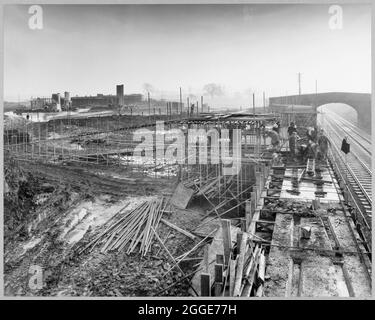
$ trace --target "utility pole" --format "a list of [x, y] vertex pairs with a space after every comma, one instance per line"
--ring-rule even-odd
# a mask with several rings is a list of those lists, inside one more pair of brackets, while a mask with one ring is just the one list
[[263, 103], [264, 113], [266, 113], [265, 97], [265, 93], [263, 90]]
[[298, 79], [299, 91], [299, 95], [301, 95], [301, 74], [299, 71], [298, 75]]
[[147, 95], [148, 93], [148, 102], [149, 112], [149, 116], [151, 116], [151, 109], [150, 98], [150, 94], [148, 91]]
[[317, 80], [315, 80], [315, 110], [317, 113]]
[[181, 87], [179, 88], [180, 94], [180, 104], [181, 116], [183, 112], [182, 103], [182, 91]]
[[253, 114], [255, 118], [255, 93], [253, 93]]
[[203, 107], [203, 94], [201, 97], [201, 112], [203, 113], [204, 112]]
[[189, 97], [187, 97], [187, 107], [188, 117], [190, 117], [190, 106]]

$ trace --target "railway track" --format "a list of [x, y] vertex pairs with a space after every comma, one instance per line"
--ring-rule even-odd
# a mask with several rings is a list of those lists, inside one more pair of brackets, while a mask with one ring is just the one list
[[346, 135], [350, 140], [351, 148], [351, 152], [356, 155], [356, 157], [359, 161], [364, 163], [367, 167], [368, 171], [371, 172], [371, 160], [372, 154], [371, 150], [372, 148], [371, 139], [370, 135], [360, 129], [345, 119], [338, 115], [333, 113], [326, 113], [327, 117], [325, 119], [327, 120], [327, 124], [333, 126], [336, 133], [343, 134], [344, 136], [341, 136], [341, 140]]
[[[337, 115], [328, 113], [324, 119], [324, 121], [320, 121], [320, 125], [322, 126], [332, 142], [331, 150], [334, 163], [340, 175], [345, 182], [351, 197], [355, 201], [355, 206], [360, 215], [360, 220], [368, 234], [371, 235], [372, 211], [372, 182], [371, 159], [371, 140], [357, 128], [344, 119]], [[351, 146], [351, 151], [346, 157], [340, 149], [342, 140], [346, 135]]]
[[345, 131], [349, 131], [356, 136], [356, 140], [361, 143], [362, 142], [357, 139], [361, 140], [367, 144], [362, 146], [368, 149], [368, 150], [371, 155], [371, 136], [346, 119], [336, 114], [329, 112], [329, 116], [334, 118], [337, 122], [339, 122], [342, 127], [341, 128]]

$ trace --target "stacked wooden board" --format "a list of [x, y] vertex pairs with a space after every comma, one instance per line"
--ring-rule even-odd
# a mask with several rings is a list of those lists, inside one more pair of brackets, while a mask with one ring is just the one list
[[114, 251], [120, 251], [125, 249], [127, 254], [134, 252], [139, 247], [139, 251], [142, 255], [146, 255], [149, 250], [154, 237], [154, 233], [160, 221], [168, 203], [164, 198], [160, 198], [149, 201], [145, 201], [132, 210], [125, 212], [120, 211], [110, 222], [106, 229], [102, 232], [93, 240], [81, 250], [81, 252], [87, 249], [91, 251], [97, 246], [101, 246], [101, 252], [104, 253]]

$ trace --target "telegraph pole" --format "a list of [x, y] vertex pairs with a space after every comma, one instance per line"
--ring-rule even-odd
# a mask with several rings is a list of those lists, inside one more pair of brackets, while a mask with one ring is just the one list
[[315, 107], [317, 110], [317, 80], [315, 80]]
[[263, 90], [263, 103], [264, 113], [266, 113], [265, 97], [265, 93]]
[[255, 93], [253, 93], [253, 114], [255, 118]]
[[180, 108], [181, 116], [183, 112], [182, 103], [182, 90], [180, 86], [179, 90], [180, 96]]
[[298, 79], [299, 91], [299, 95], [301, 95], [301, 74], [299, 71], [298, 75]]
[[[318, 105], [317, 101], [318, 87], [318, 82], [319, 81], [315, 80], [315, 107], [316, 117], [318, 116], [317, 109]], [[322, 128], [324, 124], [323, 122], [324, 120], [323, 111], [321, 108], [321, 116]]]
[[149, 116], [151, 116], [151, 109], [150, 98], [150, 94], [148, 91], [147, 95], [148, 93], [148, 102], [149, 112]]

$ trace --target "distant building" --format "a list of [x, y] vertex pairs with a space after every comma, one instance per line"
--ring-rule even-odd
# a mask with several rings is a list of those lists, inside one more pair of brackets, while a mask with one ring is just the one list
[[[118, 103], [118, 95], [108, 95], [98, 94], [95, 96], [72, 97], [71, 96], [72, 106], [75, 107], [100, 106], [104, 106], [117, 105]], [[128, 95], [124, 95], [122, 99], [122, 105], [127, 105], [139, 103], [143, 101], [143, 94], [130, 94]]]
[[30, 106], [32, 110], [44, 109], [45, 108], [52, 104], [52, 98], [40, 97], [33, 99], [30, 102]]
[[90, 96], [72, 97], [71, 99], [73, 108], [74, 107], [78, 107], [97, 106], [103, 106], [114, 105], [116, 101], [116, 96], [112, 95], [107, 95], [99, 94], [96, 96]]
[[95, 96], [79, 96], [71, 97], [70, 92], [65, 91], [63, 96], [60, 95], [60, 93], [53, 93], [51, 98], [37, 98], [31, 100], [31, 109], [34, 110], [41, 109], [51, 111], [71, 110], [70, 108], [88, 107], [95, 106], [105, 107], [112, 106], [124, 106], [137, 104], [143, 102], [143, 94], [132, 94], [124, 95], [124, 85], [116, 85], [116, 95], [110, 95], [98, 94]]

